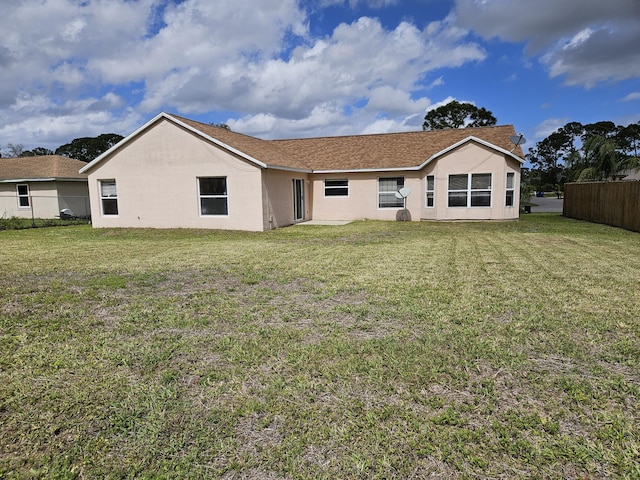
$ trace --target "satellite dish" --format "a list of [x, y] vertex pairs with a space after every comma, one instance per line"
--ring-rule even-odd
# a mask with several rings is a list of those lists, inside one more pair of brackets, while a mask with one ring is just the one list
[[400, 199], [406, 198], [411, 192], [411, 188], [409, 187], [403, 187], [395, 193], [395, 196]]
[[510, 137], [510, 140], [516, 147], [525, 143], [526, 143], [526, 140], [522, 134], [517, 134], [519, 135], [514, 135]]

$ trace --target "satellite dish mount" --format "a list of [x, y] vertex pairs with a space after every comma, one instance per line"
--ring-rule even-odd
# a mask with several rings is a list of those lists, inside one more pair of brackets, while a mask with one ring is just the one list
[[395, 193], [395, 195], [398, 199], [402, 199], [403, 201], [403, 221], [407, 221], [406, 199], [411, 192], [411, 188], [409, 187], [403, 187]]

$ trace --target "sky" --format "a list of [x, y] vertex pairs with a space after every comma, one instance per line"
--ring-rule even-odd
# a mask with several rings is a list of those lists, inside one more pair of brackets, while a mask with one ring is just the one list
[[568, 122], [590, 123], [607, 119], [623, 126], [640, 121], [640, 0], [300, 0], [2, 0], [0, 51], [0, 152], [7, 156], [6, 144], [22, 144], [26, 150], [41, 146], [52, 150], [76, 138], [111, 133], [128, 135], [162, 111], [209, 123], [226, 123], [232, 130], [266, 139], [380, 133], [421, 130], [426, 112], [455, 99], [489, 109], [501, 124], [511, 124], [526, 137], [525, 151]]

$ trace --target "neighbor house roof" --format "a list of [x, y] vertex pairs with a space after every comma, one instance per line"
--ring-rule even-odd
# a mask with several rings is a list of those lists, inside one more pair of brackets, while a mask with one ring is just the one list
[[134, 139], [145, 130], [162, 119], [166, 120], [230, 151], [261, 167], [316, 172], [374, 170], [416, 170], [437, 157], [468, 142], [475, 142], [500, 151], [523, 163], [523, 154], [520, 147], [515, 147], [509, 140], [516, 133], [512, 125], [481, 127], [470, 129], [453, 129], [397, 133], [277, 140], [264, 140], [167, 113], [161, 113], [83, 168], [82, 172], [88, 171], [118, 148]]
[[72, 180], [86, 180], [88, 175], [79, 173], [79, 170], [87, 164], [81, 161], [58, 155], [49, 155], [47, 156], [19, 157], [15, 158], [0, 158], [0, 182], [33, 181]]

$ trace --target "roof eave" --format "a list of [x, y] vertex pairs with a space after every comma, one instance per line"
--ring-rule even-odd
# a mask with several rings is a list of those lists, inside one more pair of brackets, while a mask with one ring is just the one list
[[33, 178], [28, 178], [6, 179], [0, 179], [0, 183], [13, 183], [36, 182], [40, 182], [63, 181], [71, 181], [86, 182], [89, 180], [85, 177], [81, 178], [75, 177], [35, 177]]
[[362, 173], [385, 172], [408, 171], [418, 171], [422, 167], [416, 166], [411, 167], [395, 167], [377, 168], [355, 169], [335, 169], [313, 170], [312, 173], [317, 174], [349, 173]]

